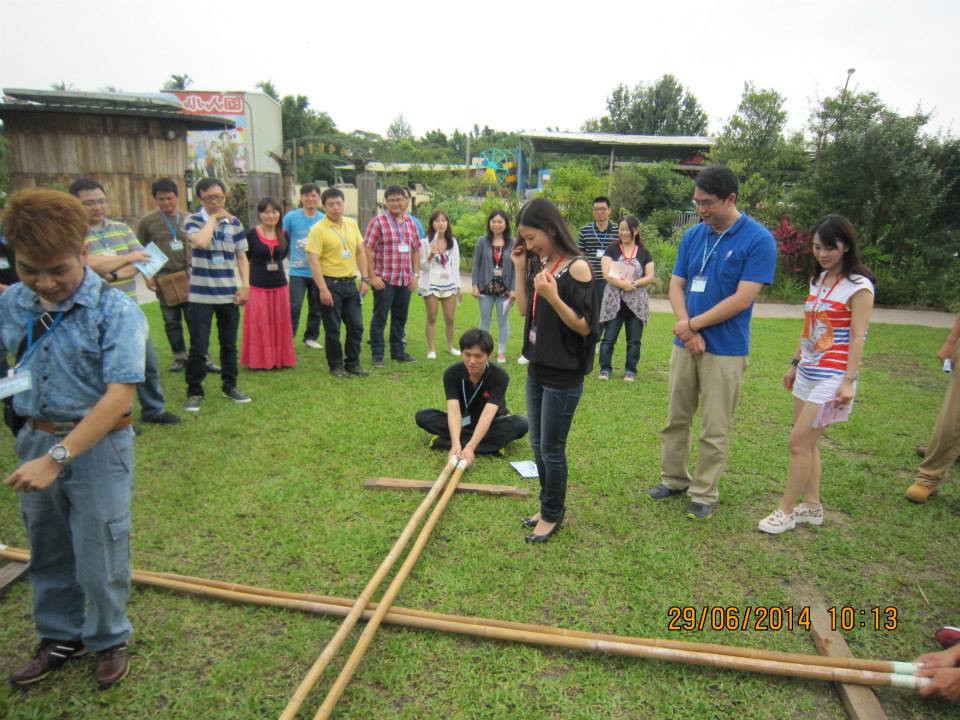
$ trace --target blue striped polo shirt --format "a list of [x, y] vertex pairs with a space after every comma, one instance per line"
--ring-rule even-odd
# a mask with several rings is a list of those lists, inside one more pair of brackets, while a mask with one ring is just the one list
[[[232, 303], [238, 289], [236, 252], [246, 252], [248, 248], [244, 227], [237, 218], [231, 220], [221, 220], [216, 227], [209, 248], [200, 248], [191, 242], [190, 265], [190, 282], [189, 303], [221, 304]], [[187, 218], [184, 228], [189, 239], [206, 224], [209, 216], [203, 208], [199, 213], [192, 214]]]

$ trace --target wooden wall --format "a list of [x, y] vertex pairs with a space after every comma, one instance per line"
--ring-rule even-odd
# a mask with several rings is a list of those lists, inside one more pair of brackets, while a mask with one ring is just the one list
[[[9, 144], [9, 170], [11, 190], [40, 186], [58, 186], [65, 190], [78, 177], [90, 177], [104, 184], [110, 204], [109, 217], [125, 221], [135, 228], [140, 217], [156, 207], [150, 191], [152, 183], [163, 176], [174, 179], [180, 188], [181, 207], [186, 210], [186, 190], [184, 182], [187, 155], [186, 125], [176, 120], [100, 115], [15, 112], [4, 116], [4, 131]], [[173, 139], [167, 139], [168, 130], [174, 133]]]

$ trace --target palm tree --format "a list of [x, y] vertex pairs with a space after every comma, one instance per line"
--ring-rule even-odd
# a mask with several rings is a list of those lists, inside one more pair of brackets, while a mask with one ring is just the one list
[[165, 83], [163, 87], [164, 90], [186, 90], [193, 82], [192, 78], [186, 74], [181, 75], [175, 74], [171, 74], [170, 78]]
[[64, 92], [75, 91], [76, 87], [72, 83], [68, 83], [65, 81], [59, 81], [61, 82], [52, 83], [51, 86], [52, 90], [60, 92]]

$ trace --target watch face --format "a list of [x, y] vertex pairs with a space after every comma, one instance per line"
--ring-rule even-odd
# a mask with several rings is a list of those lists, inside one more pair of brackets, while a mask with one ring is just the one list
[[51, 458], [58, 463], [65, 463], [69, 457], [69, 451], [64, 445], [54, 445], [49, 452]]

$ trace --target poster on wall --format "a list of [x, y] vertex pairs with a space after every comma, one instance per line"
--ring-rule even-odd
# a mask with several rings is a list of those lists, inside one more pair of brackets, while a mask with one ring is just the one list
[[247, 123], [242, 93], [205, 92], [197, 91], [173, 91], [174, 95], [180, 99], [187, 114], [222, 115], [234, 121], [236, 127], [220, 130], [190, 131], [187, 135], [188, 155], [187, 166], [193, 170], [194, 178], [213, 177], [224, 179], [246, 176], [248, 171], [247, 141]]

